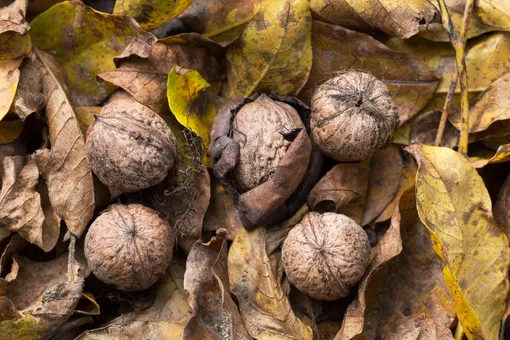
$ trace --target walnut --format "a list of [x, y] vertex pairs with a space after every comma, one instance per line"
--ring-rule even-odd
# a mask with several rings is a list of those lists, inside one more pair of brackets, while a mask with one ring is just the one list
[[357, 70], [349, 70], [336, 73], [334, 77], [325, 81], [314, 90], [311, 100], [312, 115], [311, 124], [312, 136], [314, 141], [325, 155], [338, 161], [359, 161], [370, 157], [376, 150], [385, 146], [391, 141], [394, 132], [399, 122], [398, 110], [386, 86], [368, 72]]
[[177, 155], [177, 146], [175, 137], [163, 119], [151, 110], [140, 103], [129, 100], [118, 100], [104, 106], [94, 122], [88, 129], [86, 146], [88, 159], [93, 171], [103, 183], [115, 189], [126, 192], [133, 192], [153, 186], [161, 182], [167, 175], [169, 171], [174, 165]]
[[233, 124], [233, 140], [240, 144], [240, 158], [235, 170], [235, 179], [239, 189], [243, 192], [250, 190], [265, 182], [273, 176], [278, 165], [292, 143], [291, 136], [300, 130], [304, 130], [304, 126], [299, 115], [295, 109], [286, 103], [274, 101], [262, 94], [256, 101], [244, 105], [235, 116]]
[[115, 204], [111, 206], [94, 221], [88, 231], [85, 238], [85, 255], [88, 264], [97, 278], [104, 282], [115, 286], [124, 291], [136, 291], [146, 289], [156, 282], [165, 272], [172, 259], [174, 244], [174, 235], [166, 221], [161, 218], [155, 210], [139, 204], [124, 205], [120, 204]]
[[369, 263], [371, 250], [367, 235], [363, 229], [347, 216], [341, 214], [329, 213], [320, 214], [315, 212], [310, 212], [290, 231], [283, 244], [282, 251], [282, 260], [284, 269], [290, 282], [300, 290], [316, 299], [329, 301], [348, 296], [352, 288], [362, 277]]

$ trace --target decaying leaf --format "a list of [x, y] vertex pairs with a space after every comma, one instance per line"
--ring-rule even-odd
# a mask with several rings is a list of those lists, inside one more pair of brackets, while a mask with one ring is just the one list
[[177, 16], [189, 6], [194, 0], [173, 0], [169, 1], [165, 0], [160, 0], [147, 2], [142, 0], [116, 0], [113, 13], [119, 15], [125, 15], [133, 17], [140, 25], [140, 27], [147, 31], [150, 31]]
[[236, 296], [240, 306], [240, 312], [249, 335], [257, 339], [286, 339], [290, 338], [303, 339], [312, 339], [312, 332], [310, 328], [302, 323], [293, 313], [288, 299], [282, 288], [280, 276], [276, 276], [265, 248], [265, 228], [261, 227], [248, 231], [242, 229], [231, 246], [228, 257], [228, 271], [231, 289], [232, 293]]
[[404, 165], [399, 149], [396, 145], [392, 144], [386, 148], [376, 151], [370, 161], [370, 171], [364, 211], [361, 225], [364, 226], [373, 221], [392, 201], [398, 190]]
[[433, 2], [418, 0], [404, 1], [406, 0], [368, 0], [364, 1], [350, 0], [311, 0], [311, 6], [312, 10], [317, 13], [318, 17], [325, 21], [347, 27], [360, 28], [375, 27], [391, 35], [395, 35], [401, 38], [408, 38], [418, 33], [420, 28], [428, 24], [439, 11], [435, 7]]
[[122, 316], [114, 320], [106, 326], [101, 328], [84, 332], [77, 340], [111, 340], [128, 338], [133, 339], [154, 339], [181, 340], [183, 336], [185, 326], [192, 315], [192, 311], [186, 299], [186, 294], [183, 287], [183, 281], [185, 270], [185, 262], [177, 256], [175, 256], [166, 273], [154, 287], [156, 296], [153, 305], [146, 310]]
[[[428, 112], [424, 112], [414, 118], [413, 120], [409, 121], [410, 125], [409, 144], [416, 143], [421, 143], [431, 145], [435, 144], [435, 141], [442, 113], [441, 111], [430, 111]], [[459, 131], [447, 120], [441, 143], [441, 146], [453, 148], [453, 147], [457, 146], [459, 137]]]
[[277, 0], [264, 2], [260, 10], [245, 28], [241, 36], [229, 47], [226, 57], [227, 65], [226, 69], [227, 77], [227, 83], [223, 94], [228, 97], [247, 97], [255, 92], [274, 92], [279, 95], [296, 95], [304, 85], [309, 74], [312, 63], [311, 32], [311, 18], [309, 6], [309, 2], [305, 0]]
[[194, 312], [194, 316], [189, 320], [184, 332], [184, 339], [246, 339], [250, 339], [235, 303], [231, 298], [227, 268], [227, 230], [219, 229], [213, 239], [207, 243], [197, 241], [192, 247], [187, 259], [184, 280], [184, 287], [188, 295], [188, 301]]
[[21, 74], [20, 79], [14, 100], [12, 106], [12, 111], [16, 113], [22, 120], [26, 119], [30, 114], [41, 111], [45, 105], [45, 99], [42, 90], [42, 84], [40, 80], [40, 75], [36, 64], [29, 59], [25, 59], [20, 68]]
[[29, 31], [29, 26], [25, 19], [28, 0], [12, 0], [2, 3], [2, 8], [0, 8], [0, 33], [3, 33], [9, 31], [15, 32], [20, 35], [24, 35]]
[[[175, 67], [168, 73], [167, 90], [167, 96], [170, 109], [180, 124], [194, 132], [200, 138], [206, 151], [209, 146], [211, 129], [216, 113], [216, 108], [214, 95], [210, 91], [210, 84], [202, 78], [200, 74], [196, 71], [192, 70], [185, 72], [178, 72]], [[209, 165], [209, 160], [207, 154], [204, 154], [204, 161], [205, 165]]]
[[316, 83], [328, 76], [329, 73], [350, 68], [366, 70], [385, 83], [392, 94], [393, 99], [399, 108], [400, 122], [401, 124], [415, 115], [423, 108], [432, 97], [439, 80], [424, 62], [409, 54], [394, 52], [368, 35], [349, 30], [341, 27], [314, 20], [312, 28], [313, 65], [307, 83], [300, 94], [300, 98], [307, 102]]
[[133, 54], [147, 58], [156, 39], [153, 35], [145, 32], [129, 17], [110, 15], [96, 11], [79, 1], [65, 1], [54, 6], [37, 17], [31, 23], [30, 36], [35, 45], [52, 53], [65, 69], [70, 90], [70, 99], [74, 106], [91, 106], [98, 105], [112, 93], [115, 88], [110, 84], [97, 82], [96, 75], [108, 71], [115, 70], [114, 57], [126, 57]]
[[506, 236], [510, 236], [510, 177], [507, 177], [499, 192], [495, 205], [494, 210], [494, 217], [499, 226], [508, 235]]
[[51, 150], [45, 149], [39, 150], [32, 156], [41, 174], [46, 181], [48, 189], [50, 202], [58, 216], [64, 220], [69, 230], [79, 237], [83, 232], [93, 215], [95, 202], [92, 172], [85, 154], [84, 137], [81, 132], [79, 124], [65, 91], [64, 74], [59, 65], [52, 56], [36, 48], [37, 59], [32, 60], [37, 66], [42, 84], [42, 90], [46, 100], [46, 118], [48, 122], [51, 146]]
[[369, 174], [369, 161], [337, 164], [323, 176], [321, 180], [314, 186], [308, 197], [308, 203], [312, 210], [323, 212], [330, 211], [346, 215], [353, 219], [356, 223], [360, 224], [363, 216], [367, 191]]
[[421, 220], [429, 231], [433, 242], [434, 249], [444, 264], [442, 269], [444, 278], [454, 302], [459, 321], [467, 335], [473, 338], [497, 339], [499, 332], [501, 319], [505, 311], [509, 288], [508, 273], [510, 262], [510, 250], [507, 237], [496, 224], [493, 218], [490, 198], [482, 180], [468, 160], [460, 154], [448, 148], [414, 145], [407, 148], [417, 160], [419, 167], [416, 180], [416, 189], [417, 209]]
[[41, 193], [37, 191], [39, 182], [39, 172], [35, 163], [30, 157], [26, 158], [22, 156], [4, 157], [0, 171], [1, 186], [0, 197], [0, 224], [7, 226], [10, 230], [15, 231], [28, 241], [35, 244], [45, 251], [50, 251], [56, 245], [60, 231], [60, 220], [52, 209], [43, 209], [47, 205], [43, 202], [47, 197], [41, 197]]

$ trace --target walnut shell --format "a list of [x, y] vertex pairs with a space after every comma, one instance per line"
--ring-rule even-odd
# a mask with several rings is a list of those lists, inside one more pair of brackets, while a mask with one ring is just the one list
[[240, 144], [240, 158], [234, 172], [236, 184], [241, 192], [245, 192], [254, 188], [265, 182], [272, 177], [279, 163], [292, 143], [292, 139], [287, 137], [299, 129], [305, 129], [299, 115], [295, 109], [286, 103], [275, 101], [263, 94], [255, 101], [244, 105], [235, 116], [233, 123], [233, 140]]
[[311, 100], [312, 115], [311, 122], [312, 137], [322, 152], [329, 157], [339, 161], [359, 161], [370, 157], [376, 150], [385, 146], [390, 142], [399, 121], [398, 109], [391, 96], [385, 84], [366, 71], [349, 70], [336, 73], [334, 77], [325, 81], [314, 90]]
[[118, 100], [104, 106], [94, 122], [88, 129], [86, 146], [88, 159], [93, 171], [102, 182], [111, 187], [124, 192], [133, 192], [153, 186], [161, 182], [166, 176], [175, 163], [177, 155], [177, 145], [175, 137], [165, 121], [150, 109], [140, 103], [129, 100]]
[[283, 244], [282, 251], [282, 263], [289, 281], [300, 290], [316, 299], [329, 301], [348, 296], [353, 286], [362, 278], [370, 260], [370, 245], [366, 232], [350, 218], [342, 214], [328, 213], [321, 214], [314, 212], [310, 212], [290, 231]]
[[86, 234], [84, 250], [88, 265], [98, 279], [104, 282], [115, 286], [124, 291], [136, 291], [146, 289], [156, 282], [165, 272], [172, 259], [175, 241], [173, 233], [166, 221], [161, 218], [155, 210], [139, 204], [124, 205], [120, 204], [115, 204], [111, 206], [94, 221]]

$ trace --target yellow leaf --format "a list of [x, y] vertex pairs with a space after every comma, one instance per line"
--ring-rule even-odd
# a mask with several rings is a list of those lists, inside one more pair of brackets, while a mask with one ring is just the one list
[[[205, 150], [209, 149], [210, 133], [216, 112], [216, 108], [212, 94], [208, 89], [210, 86], [200, 75], [197, 71], [191, 70], [179, 75], [174, 67], [170, 72], [168, 76], [167, 87], [167, 95], [170, 109], [179, 122], [185, 127], [196, 133], [202, 140]], [[209, 165], [208, 156], [204, 154], [204, 164]]]
[[498, 163], [503, 162], [510, 161], [510, 144], [504, 144], [499, 146], [495, 152], [491, 150], [483, 150], [479, 152], [475, 152], [475, 154], [470, 156], [470, 160], [472, 164], [475, 168], [481, 168], [488, 164]]
[[0, 144], [6, 144], [10, 143], [19, 137], [23, 129], [23, 122], [20, 120], [15, 120], [13, 121], [0, 121]]
[[509, 290], [508, 273], [510, 262], [510, 250], [507, 236], [497, 226], [492, 216], [491, 200], [482, 179], [464, 156], [448, 148], [427, 146], [415, 144], [407, 148], [417, 160], [419, 167], [416, 179], [416, 193], [417, 207], [420, 219], [430, 232], [434, 249], [444, 263], [443, 275], [454, 302], [458, 318], [469, 339], [497, 339], [506, 305]]
[[280, 282], [281, 278], [275, 277], [269, 258], [266, 252], [266, 230], [260, 227], [250, 231], [242, 228], [236, 237], [230, 249], [228, 256], [228, 271], [231, 290], [238, 300], [241, 314], [248, 332], [252, 337], [262, 340], [294, 339], [311, 340], [313, 335], [311, 329], [300, 321], [294, 314], [287, 296], [283, 292]]
[[133, 17], [145, 31], [150, 31], [160, 26], [164, 23], [179, 15], [182, 12], [194, 1], [192, 0], [154, 0], [150, 1], [138, 0], [117, 0], [114, 7], [113, 14]]
[[279, 95], [296, 95], [305, 84], [311, 68], [312, 62], [311, 35], [311, 17], [308, 0], [266, 0], [263, 4], [259, 13], [254, 16], [241, 35], [229, 48], [226, 55], [227, 63], [227, 84], [223, 94], [229, 97], [247, 97], [255, 92], [274, 92]]
[[141, 57], [147, 57], [156, 39], [153, 35], [145, 32], [129, 17], [105, 14], [86, 6], [80, 1], [66, 1], [56, 5], [35, 18], [31, 23], [30, 35], [35, 45], [52, 53], [65, 69], [70, 90], [70, 98], [74, 106], [94, 106], [99, 104], [111, 94], [115, 87], [108, 83], [99, 83], [96, 79], [96, 75], [102, 72], [115, 70], [114, 57], [121, 57], [125, 51], [126, 55], [135, 54]]

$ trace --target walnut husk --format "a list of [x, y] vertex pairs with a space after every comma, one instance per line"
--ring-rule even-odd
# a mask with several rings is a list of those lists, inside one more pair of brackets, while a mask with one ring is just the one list
[[175, 241], [174, 235], [166, 221], [161, 218], [155, 210], [139, 204], [124, 205], [116, 204], [111, 206], [94, 221], [86, 234], [84, 250], [88, 265], [97, 278], [104, 282], [115, 286], [124, 291], [135, 291], [147, 289], [159, 279], [165, 272], [172, 259]]
[[300, 290], [316, 299], [329, 301], [338, 299], [349, 295], [353, 286], [362, 278], [370, 260], [370, 245], [366, 232], [350, 218], [344, 215], [329, 212], [322, 214], [310, 211], [289, 233], [282, 246], [282, 261], [285, 272], [290, 282]]
[[359, 161], [370, 157], [376, 150], [385, 147], [391, 140], [399, 121], [398, 109], [391, 96], [385, 84], [366, 71], [358, 70], [347, 70], [335, 73], [333, 77], [318, 85], [314, 91], [311, 99], [312, 117], [311, 122], [312, 138], [324, 154], [337, 161]]

